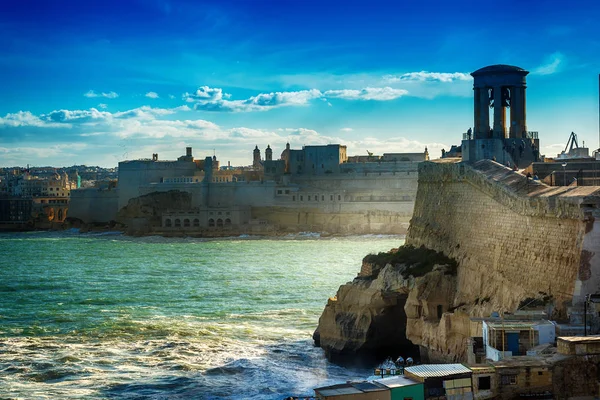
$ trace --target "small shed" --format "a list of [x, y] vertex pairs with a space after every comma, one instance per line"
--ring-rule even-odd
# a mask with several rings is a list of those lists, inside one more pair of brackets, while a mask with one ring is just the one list
[[376, 380], [374, 382], [389, 389], [391, 396], [391, 400], [405, 400], [409, 399], [416, 400], [424, 400], [424, 384], [404, 376], [400, 375]]
[[554, 342], [555, 338], [555, 325], [549, 321], [545, 320], [531, 321], [505, 320], [499, 320], [495, 319], [483, 321], [482, 331], [484, 343], [486, 350], [486, 358], [493, 361], [498, 361], [506, 357], [515, 356], [525, 356], [530, 349], [541, 344], [550, 343]]
[[409, 367], [405, 369], [405, 376], [412, 379], [424, 383], [425, 398], [431, 398], [444, 397], [450, 400], [469, 399], [473, 399], [472, 380], [472, 371], [462, 364], [428, 364]]
[[559, 354], [573, 355], [577, 355], [600, 354], [600, 336], [594, 335], [596, 336], [582, 336], [560, 337], [557, 340], [557, 349]]

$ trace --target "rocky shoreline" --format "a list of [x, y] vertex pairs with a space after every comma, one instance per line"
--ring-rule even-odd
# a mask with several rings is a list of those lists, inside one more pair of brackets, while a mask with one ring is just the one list
[[419, 323], [420, 315], [425, 307], [427, 314], [434, 312], [436, 317], [439, 309], [429, 310], [428, 300], [452, 289], [457, 267], [456, 262], [432, 250], [405, 245], [386, 253], [372, 254], [365, 257], [359, 274], [353, 281], [340, 286], [336, 295], [328, 300], [313, 337], [316, 346], [320, 346], [331, 361], [343, 364], [372, 365], [388, 357], [407, 357], [420, 358], [420, 349], [410, 339], [411, 332]]

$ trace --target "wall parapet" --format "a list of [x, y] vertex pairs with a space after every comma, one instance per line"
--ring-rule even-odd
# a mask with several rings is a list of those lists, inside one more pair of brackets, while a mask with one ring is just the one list
[[433, 183], [444, 184], [454, 182], [465, 182], [475, 187], [505, 206], [510, 207], [512, 211], [525, 216], [532, 216], [564, 218], [585, 220], [586, 212], [600, 207], [600, 189], [596, 187], [551, 187], [540, 182], [529, 179], [521, 174], [490, 160], [482, 160], [473, 164], [457, 163], [424, 162], [419, 165], [419, 183]]

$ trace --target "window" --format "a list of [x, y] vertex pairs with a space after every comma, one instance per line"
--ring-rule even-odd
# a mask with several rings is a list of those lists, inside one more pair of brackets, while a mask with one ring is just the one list
[[543, 375], [543, 371], [538, 371], [538, 375], [541, 376]]
[[296, 196], [294, 196], [296, 195], [292, 196], [292, 201], [296, 201]]
[[516, 385], [517, 383], [517, 375], [502, 375], [501, 378], [501, 384], [504, 385]]
[[218, 220], [217, 218], [217, 227], [223, 227], [223, 220], [219, 218]]
[[185, 220], [184, 218], [184, 224], [183, 222], [184, 227], [189, 227], [190, 225], [190, 220], [186, 218]]
[[478, 380], [478, 389], [481, 390], [490, 390], [491, 388], [491, 378], [490, 376], [486, 376], [484, 377], [479, 377]]
[[310, 194], [308, 197], [308, 201], [311, 201], [311, 197]]
[[199, 218], [198, 220], [197, 218], [193, 220], [193, 226], [195, 227], [199, 227]]
[[330, 201], [333, 201], [334, 200], [334, 196], [332, 195], [330, 195]]
[[215, 225], [215, 220], [211, 218], [212, 219], [209, 219], [208, 223], [209, 227], [214, 227]]
[[338, 195], [338, 201], [341, 201], [341, 195]]
[[321, 196], [321, 201], [324, 201], [324, 195]]
[[303, 201], [303, 197], [302, 194], [300, 197], [300, 201]]
[[437, 308], [437, 315], [438, 319], [441, 319], [443, 314], [443, 307], [442, 305], [438, 305]]
[[290, 194], [290, 190], [285, 190], [285, 194]]
[[175, 227], [181, 227], [181, 223], [180, 219], [175, 219], [174, 224]]
[[277, 194], [281, 195], [283, 193], [282, 190], [277, 190]]
[[231, 224], [231, 219], [227, 218], [226, 220], [225, 218], [225, 226], [230, 226]]

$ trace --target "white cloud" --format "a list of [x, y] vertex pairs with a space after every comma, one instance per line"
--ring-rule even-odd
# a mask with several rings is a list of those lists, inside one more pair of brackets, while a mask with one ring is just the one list
[[473, 78], [467, 73], [456, 72], [452, 73], [445, 73], [435, 72], [421, 71], [419, 72], [411, 72], [400, 75], [387, 75], [383, 77], [383, 81], [390, 83], [396, 83], [409, 81], [426, 82], [443, 82], [445, 83], [457, 81], [469, 81]]
[[345, 132], [349, 132], [353, 131], [353, 129], [348, 127], [344, 127], [346, 128], [341, 128], [340, 131]]
[[216, 102], [230, 97], [230, 94], [224, 94], [221, 88], [211, 88], [207, 86], [202, 86], [197, 89], [194, 93], [184, 93], [182, 97], [187, 102], [194, 102], [198, 101], [203, 102]]
[[541, 75], [549, 75], [557, 73], [561, 71], [564, 67], [566, 63], [566, 59], [565, 55], [560, 52], [556, 52], [546, 57], [545, 62], [541, 65], [532, 70], [532, 74]]
[[156, 92], [150, 91], [145, 94], [145, 98], [146, 97], [150, 98], [155, 99], [159, 98], [159, 96]]
[[169, 98], [171, 99], [175, 99], [175, 96], [171, 94], [169, 94]]
[[104, 103], [100, 103], [99, 105], [98, 103], [98, 107], [104, 109], [108, 108], [107, 107], [107, 104]]
[[339, 98], [349, 100], [373, 100], [384, 101], [393, 100], [408, 94], [408, 91], [403, 89], [396, 89], [389, 87], [368, 87], [360, 90], [349, 89], [335, 90], [329, 90], [323, 93], [324, 96], [330, 98]]
[[90, 108], [89, 110], [55, 110], [47, 114], [40, 115], [40, 119], [48, 122], [63, 123], [84, 123], [101, 121], [111, 117], [111, 113], [104, 111], [100, 111], [94, 108]]
[[100, 97], [111, 98], [115, 98], [119, 96], [116, 92], [113, 91], [105, 93], [106, 92], [98, 93], [97, 93], [93, 90], [89, 90], [88, 92], [84, 93], [84, 96], [90, 98]]
[[36, 127], [58, 127], [62, 125], [56, 123], [52, 123], [44, 120], [28, 111], [18, 111], [20, 112], [6, 114], [6, 116], [0, 119], [0, 127], [23, 127], [27, 126]]
[[339, 98], [349, 100], [370, 100], [383, 101], [392, 100], [408, 94], [407, 90], [388, 87], [369, 87], [362, 89], [348, 89], [321, 91], [316, 89], [280, 92], [262, 93], [244, 100], [228, 100], [232, 95], [223, 92], [221, 88], [211, 88], [207, 86], [203, 86], [193, 93], [184, 93], [183, 98], [186, 102], [194, 103], [194, 109], [208, 111], [242, 112], [255, 111], [263, 111], [286, 106], [306, 106], [311, 100], [320, 99], [330, 105], [326, 98]]

